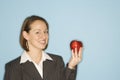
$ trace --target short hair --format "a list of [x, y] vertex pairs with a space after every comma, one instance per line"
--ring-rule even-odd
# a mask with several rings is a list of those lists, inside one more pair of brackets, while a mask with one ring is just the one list
[[49, 25], [47, 21], [42, 17], [34, 15], [31, 16], [27, 17], [24, 21], [21, 28], [20, 37], [20, 44], [23, 49], [27, 51], [29, 51], [29, 50], [28, 46], [27, 41], [23, 36], [22, 32], [25, 31], [26, 31], [28, 34], [31, 29], [30, 25], [35, 21], [38, 20], [43, 21], [46, 25], [49, 31]]

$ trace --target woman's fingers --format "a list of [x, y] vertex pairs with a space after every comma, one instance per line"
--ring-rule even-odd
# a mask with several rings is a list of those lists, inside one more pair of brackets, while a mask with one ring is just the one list
[[78, 55], [81, 59], [82, 55], [83, 47], [80, 47], [78, 54]]

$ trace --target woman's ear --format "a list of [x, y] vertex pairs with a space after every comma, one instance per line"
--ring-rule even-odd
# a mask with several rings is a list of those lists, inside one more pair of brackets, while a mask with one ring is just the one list
[[29, 39], [29, 34], [25, 31], [22, 32], [23, 37], [27, 40]]

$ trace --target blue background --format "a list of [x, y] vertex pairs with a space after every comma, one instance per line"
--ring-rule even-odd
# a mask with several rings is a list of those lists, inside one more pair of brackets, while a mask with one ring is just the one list
[[70, 52], [69, 44], [71, 40], [76, 39], [83, 41], [84, 45], [83, 58], [82, 62], [78, 65], [78, 70], [77, 79], [75, 80], [120, 80], [120, 0], [0, 0], [0, 80], [3, 80], [4, 70], [4, 65], [9, 61], [19, 56], [20, 56], [23, 51], [20, 46], [19, 43], [19, 37], [20, 29], [24, 19], [28, 16], [35, 14], [43, 17], [47, 20], [50, 26], [50, 36], [49, 45], [47, 49], [45, 50], [48, 52], [54, 53], [62, 56], [66, 64], [68, 62], [71, 55], [71, 50]]

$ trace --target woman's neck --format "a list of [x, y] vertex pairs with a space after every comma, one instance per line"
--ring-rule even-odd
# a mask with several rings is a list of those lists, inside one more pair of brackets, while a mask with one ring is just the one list
[[37, 51], [33, 50], [35, 51], [31, 50], [29, 51], [28, 52], [28, 53], [32, 60], [37, 64], [39, 64], [40, 60], [41, 62], [42, 54], [42, 50], [37, 50], [39, 51], [35, 50]]

